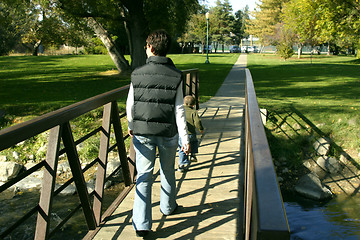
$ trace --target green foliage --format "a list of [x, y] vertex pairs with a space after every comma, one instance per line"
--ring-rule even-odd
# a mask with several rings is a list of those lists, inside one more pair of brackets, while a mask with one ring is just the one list
[[[74, 138], [77, 139], [83, 137], [98, 127], [101, 123], [102, 116], [102, 112], [99, 108], [88, 113], [83, 115], [71, 122], [71, 126], [74, 134]], [[98, 154], [100, 143], [100, 134], [98, 133], [82, 143], [78, 147], [79, 158], [83, 162], [88, 162], [94, 159]]]
[[246, 32], [247, 27], [247, 23], [249, 20], [250, 19], [249, 14], [249, 7], [247, 6], [242, 10], [238, 10], [235, 14], [235, 20], [233, 21], [232, 28], [231, 32], [234, 34], [233, 39], [233, 43], [238, 45], [241, 43], [241, 39], [246, 38], [248, 38], [249, 35]]
[[14, 2], [10, 1], [1, 1], [0, 4], [0, 56], [9, 54], [9, 53], [18, 42], [20, 42], [21, 36], [21, 27], [24, 22], [25, 14], [24, 10], [23, 10], [22, 6], [17, 6]]
[[58, 6], [58, 2], [49, 0], [37, 1], [12, 0], [12, 1], [5, 0], [0, 2], [0, 37], [1, 41], [0, 48], [0, 55], [7, 55], [17, 44], [31, 48], [32, 48], [34, 55], [37, 55], [37, 48], [41, 43], [45, 48], [59, 46], [66, 43], [75, 44], [72, 46], [80, 46], [86, 44], [86, 36], [88, 33], [88, 28], [82, 23], [64, 14]]
[[223, 1], [217, 0], [216, 2], [216, 6], [210, 9], [210, 27], [209, 31], [212, 38], [212, 41], [214, 44], [215, 53], [219, 44], [230, 44], [232, 39], [231, 40], [230, 34], [234, 20], [235, 20], [233, 15], [232, 14], [232, 7], [229, 2], [229, 0], [225, 0]]
[[[294, 120], [290, 118], [286, 118], [287, 114], [284, 112], [279, 118], [274, 120], [279, 122], [274, 122], [273, 123], [274, 119], [269, 119], [266, 124], [266, 134], [272, 156], [274, 160], [279, 161], [286, 161], [286, 166], [293, 170], [302, 167], [303, 160], [308, 158], [312, 150], [311, 148], [312, 144], [309, 140], [311, 136], [309, 134], [306, 130], [300, 128], [296, 128], [297, 134], [292, 130], [293, 126], [298, 126], [298, 124], [289, 122], [289, 120]], [[280, 117], [286, 120], [281, 126], [277, 125], [281, 123], [281, 121]], [[275, 115], [273, 111], [274, 110], [270, 110], [269, 115]]]
[[[49, 135], [49, 131], [47, 131], [42, 133], [24, 141], [12, 147], [1, 152], [1, 155], [6, 156], [7, 160], [12, 161], [16, 161], [24, 164], [31, 160], [38, 162], [45, 159], [47, 150], [47, 144]], [[102, 111], [99, 109], [97, 109], [92, 111], [77, 118], [70, 122], [73, 133], [74, 139], [75, 141], [79, 139], [97, 128], [101, 126], [102, 118]], [[98, 156], [100, 143], [100, 133], [97, 133], [85, 141], [77, 145], [78, 155], [81, 162], [89, 162], [93, 160]], [[123, 127], [123, 134], [125, 134], [127, 127], [127, 121], [122, 121]], [[115, 137], [111, 135], [111, 144], [115, 144]], [[18, 155], [15, 155], [14, 153], [15, 151]], [[18, 160], [14, 157], [18, 156]], [[63, 147], [62, 143], [60, 147]]]
[[292, 47], [294, 43], [294, 40], [293, 33], [284, 28], [282, 28], [278, 31], [280, 31], [277, 45], [276, 44], [277, 54], [278, 54], [285, 60], [292, 57], [294, 54]]
[[99, 38], [93, 37], [95, 38], [92, 38], [90, 43], [85, 47], [85, 53], [88, 54], [104, 54], [104, 55], [108, 54], [108, 52], [106, 48], [102, 42]]
[[[190, 15], [196, 12], [200, 6], [197, 0], [172, 0], [174, 1], [158, 0], [153, 1], [147, 0], [120, 1], [104, 0], [98, 1], [86, 0], [82, 1], [64, 0], [59, 0], [61, 7], [66, 13], [83, 19], [94, 20], [96, 24], [90, 24], [97, 35], [103, 35], [102, 39], [109, 40], [108, 36], [117, 36], [115, 48], [109, 46], [114, 43], [106, 44], [108, 50], [115, 49], [118, 51], [110, 52], [119, 71], [125, 71], [129, 68], [128, 63], [123, 60], [123, 55], [129, 53], [132, 59], [131, 66], [133, 68], [144, 65], [146, 56], [143, 48], [147, 34], [153, 30], [161, 28], [167, 30], [171, 36], [175, 39], [183, 33]], [[91, 52], [101, 52], [103, 50], [95, 47], [89, 50]]]
[[205, 8], [202, 8], [202, 10], [195, 14], [191, 15], [190, 19], [186, 26], [186, 29], [182, 36], [178, 39], [178, 42], [181, 42], [183, 46], [187, 45], [189, 43], [200, 43], [205, 46], [206, 40], [206, 29], [207, 25], [205, 15]]
[[165, 0], [144, 0], [144, 10], [145, 16], [149, 24], [150, 31], [157, 29], [165, 29], [173, 36], [180, 36], [184, 31], [186, 27], [185, 23], [189, 20], [190, 16], [198, 11], [200, 7], [198, 1], [194, 0], [175, 0], [171, 1]]
[[64, 44], [66, 41], [66, 34], [71, 30], [66, 27], [68, 26], [66, 22], [62, 11], [57, 7], [57, 3], [50, 0], [45, 0], [41, 1], [30, 1], [26, 8], [26, 13], [31, 13], [26, 22], [23, 26], [22, 39], [22, 43], [30, 45], [34, 47], [33, 55], [37, 55], [37, 48], [41, 43], [45, 48], [51, 46], [57, 45], [58, 46]]
[[276, 47], [277, 49], [277, 54], [278, 54], [285, 60], [291, 58], [294, 54], [294, 50], [293, 52], [292, 46], [286, 43], [281, 43]]
[[233, 16], [232, 11], [232, 7], [228, 0], [224, 1], [217, 0], [215, 7], [208, 9], [204, 6], [201, 7], [198, 12], [192, 15], [187, 23], [185, 31], [178, 40], [183, 46], [192, 46], [199, 43], [201, 43], [204, 47], [206, 42], [207, 24], [205, 14], [209, 11], [209, 41], [214, 43], [214, 48], [216, 52], [219, 44], [240, 44], [242, 38], [248, 36], [245, 32], [247, 18], [249, 20], [249, 11], [247, 6], [244, 10], [239, 10]]
[[[47, 144], [49, 133], [48, 131], [42, 133], [28, 139], [12, 147], [1, 152], [1, 156], [2, 155], [6, 156], [7, 160], [11, 161], [15, 161], [21, 163], [26, 164], [28, 160], [33, 160], [37, 162], [38, 162], [45, 159], [47, 148]], [[17, 153], [17, 157], [15, 157], [15, 153]]]
[[357, 43], [360, 37], [360, 12], [359, 14], [360, 5], [359, 1], [325, 0], [318, 1], [310, 0], [263, 0], [259, 9], [253, 13], [254, 19], [250, 19], [249, 33], [259, 37], [262, 44], [277, 44], [279, 41], [278, 35], [279, 29], [285, 28], [296, 36], [296, 40], [294, 43], [300, 46], [307, 44], [313, 46], [325, 43], [334, 45], [345, 48], [358, 48]]
[[86, 21], [82, 19], [76, 18], [70, 15], [63, 15], [64, 21], [66, 21], [66, 31], [63, 33], [65, 41], [68, 46], [76, 47], [87, 46], [93, 35], [93, 34]]
[[318, 17], [318, 14], [316, 14], [317, 8], [316, 3], [311, 1], [305, 0], [292, 0], [285, 4], [284, 8], [282, 12], [282, 19], [284, 22], [284, 27], [289, 31], [293, 32], [296, 36], [296, 43], [301, 45], [306, 44], [314, 45], [316, 43], [315, 39], [316, 29], [315, 23]]
[[281, 24], [281, 15], [284, 4], [290, 0], [262, 0], [260, 7], [253, 12], [252, 13], [253, 18], [250, 19], [248, 23], [249, 27], [247, 29], [247, 33], [255, 36], [259, 37], [260, 42], [264, 45], [276, 45], [278, 42], [278, 38], [277, 33], [279, 28]]

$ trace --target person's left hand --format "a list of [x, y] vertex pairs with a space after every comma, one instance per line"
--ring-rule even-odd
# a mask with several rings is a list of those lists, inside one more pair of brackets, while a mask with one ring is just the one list
[[132, 137], [133, 137], [133, 131], [132, 130], [128, 130], [128, 134]]

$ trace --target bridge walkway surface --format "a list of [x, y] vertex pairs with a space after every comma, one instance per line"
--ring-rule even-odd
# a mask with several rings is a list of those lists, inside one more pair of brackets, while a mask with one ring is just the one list
[[[160, 181], [158, 161], [155, 169], [152, 199], [153, 224], [151, 233], [145, 239], [242, 239], [243, 205], [243, 181], [244, 175], [243, 171], [244, 149], [244, 118], [243, 114], [245, 103], [245, 70], [247, 59], [245, 54], [241, 54], [215, 96], [207, 102], [200, 105], [199, 113], [205, 128], [205, 134], [201, 137], [197, 163], [193, 162], [187, 172], [176, 171], [177, 185], [177, 202], [179, 206], [175, 213], [169, 216], [162, 215], [159, 208], [160, 192]], [[132, 226], [132, 212], [135, 189], [134, 187], [127, 197], [107, 220], [93, 239], [138, 239]]]

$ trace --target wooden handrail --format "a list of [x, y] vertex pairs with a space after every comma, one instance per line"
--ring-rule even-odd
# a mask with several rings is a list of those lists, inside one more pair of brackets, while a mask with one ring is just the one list
[[22, 123], [6, 128], [0, 131], [0, 151], [1, 151], [40, 133], [48, 130], [60, 124], [64, 123], [84, 114], [90, 111], [106, 104], [110, 102], [115, 101], [120, 98], [126, 96], [129, 88], [128, 85], [123, 87], [98, 95], [57, 110], [43, 115]]
[[283, 202], [276, 175], [263, 124], [261, 118], [251, 74], [248, 68], [246, 71], [246, 93], [245, 116], [245, 143], [246, 147], [245, 166], [245, 194], [244, 192], [245, 212], [244, 217], [245, 239], [274, 239], [281, 240], [290, 239], [290, 233]]

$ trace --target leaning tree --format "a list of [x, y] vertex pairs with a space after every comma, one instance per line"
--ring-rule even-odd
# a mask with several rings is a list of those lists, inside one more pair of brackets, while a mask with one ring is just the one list
[[[145, 63], [146, 57], [144, 49], [146, 37], [150, 31], [158, 28], [162, 28], [166, 30], [174, 37], [180, 36], [184, 29], [185, 23], [190, 15], [198, 8], [199, 4], [197, 0], [82, 0], [78, 1], [68, 0], [58, 0], [60, 3], [59, 7], [68, 13], [79, 18], [87, 19], [89, 25], [105, 45], [119, 72], [124, 72], [142, 65]], [[131, 60], [131, 66], [124, 56], [124, 49], [115, 44], [114, 37], [116, 33], [121, 32], [127, 34], [115, 37], [125, 39], [126, 37]], [[125, 29], [120, 32], [119, 29]]]

